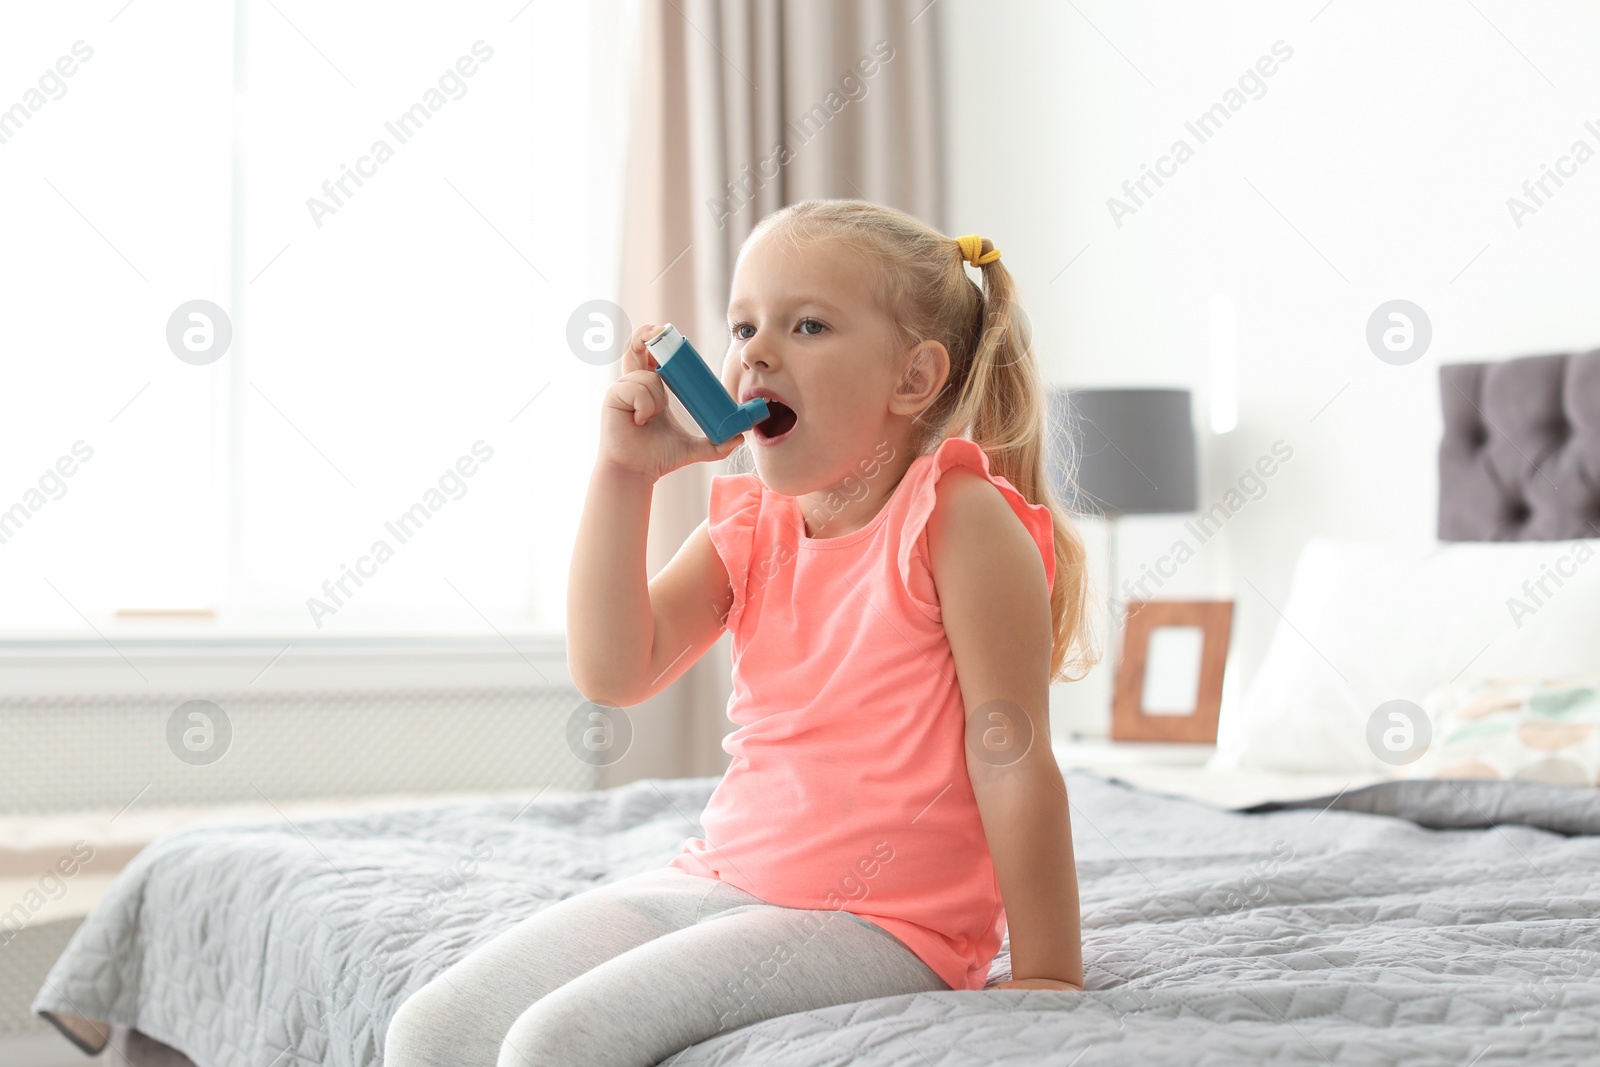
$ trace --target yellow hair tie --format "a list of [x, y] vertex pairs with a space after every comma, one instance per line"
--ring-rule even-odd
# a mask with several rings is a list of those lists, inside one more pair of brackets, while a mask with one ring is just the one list
[[983, 238], [977, 234], [971, 234], [955, 238], [964, 259], [974, 267], [979, 267], [998, 260], [1001, 255], [1000, 250], [992, 247], [988, 252], [982, 252]]

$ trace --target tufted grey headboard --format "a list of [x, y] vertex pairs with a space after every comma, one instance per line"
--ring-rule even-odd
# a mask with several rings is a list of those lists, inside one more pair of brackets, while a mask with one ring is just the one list
[[1600, 537], [1600, 350], [1578, 355], [1541, 355], [1490, 363], [1445, 364], [1440, 367], [1443, 421], [1440, 464], [1438, 539], [1448, 541], [1557, 540]]

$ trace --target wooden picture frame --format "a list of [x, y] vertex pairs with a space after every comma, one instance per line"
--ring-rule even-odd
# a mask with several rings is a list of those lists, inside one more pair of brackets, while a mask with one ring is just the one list
[[[1129, 601], [1124, 624], [1122, 650], [1115, 681], [1111, 735], [1112, 741], [1150, 741], [1196, 743], [1215, 743], [1225, 662], [1230, 640], [1234, 600]], [[1152, 658], [1152, 637], [1157, 645]], [[1192, 701], [1192, 709], [1180, 710]]]

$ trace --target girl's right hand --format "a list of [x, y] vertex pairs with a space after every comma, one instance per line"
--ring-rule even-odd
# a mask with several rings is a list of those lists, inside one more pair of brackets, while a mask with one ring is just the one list
[[735, 435], [717, 446], [697, 430], [687, 430], [670, 414], [668, 389], [644, 343], [660, 331], [660, 325], [644, 324], [633, 332], [623, 355], [624, 373], [608, 388], [603, 405], [598, 463], [614, 469], [643, 476], [652, 482], [689, 463], [722, 459], [734, 451], [743, 442], [743, 434]]

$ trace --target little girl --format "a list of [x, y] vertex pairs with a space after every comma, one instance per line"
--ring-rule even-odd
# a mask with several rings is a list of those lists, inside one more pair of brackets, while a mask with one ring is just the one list
[[[386, 1033], [387, 1067], [510, 1067], [655, 1064], [696, 1042], [773, 1016], [915, 991], [980, 990], [1008, 928], [1013, 978], [998, 988], [1082, 990], [1080, 919], [1067, 796], [1049, 744], [1048, 687], [1071, 660], [1088, 669], [1083, 543], [1047, 487], [1044, 391], [1012, 280], [987, 239], [946, 237], [907, 214], [859, 200], [807, 200], [765, 217], [744, 243], [734, 270], [722, 381], [737, 400], [768, 398], [769, 418], [719, 447], [678, 425], [644, 343], [659, 327], [637, 329], [604, 404], [601, 442], [572, 562], [568, 618], [570, 675], [587, 700], [621, 708], [663, 691], [727, 630], [732, 632], [731, 763], [702, 815], [703, 829], [666, 866], [583, 892], [539, 912], [450, 967], [404, 1003]], [[646, 581], [646, 535], [653, 482], [684, 464], [725, 458], [742, 442], [753, 447], [755, 473], [714, 477], [708, 516], [659, 574]]]

